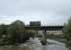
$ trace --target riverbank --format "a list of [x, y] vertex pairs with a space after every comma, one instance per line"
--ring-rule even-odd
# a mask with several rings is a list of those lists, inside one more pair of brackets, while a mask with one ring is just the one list
[[58, 34], [60, 35], [53, 34], [49, 34], [48, 33], [47, 38], [52, 39], [58, 41], [62, 43], [65, 43], [66, 41], [65, 37], [64, 39], [64, 34]]
[[58, 38], [48, 38], [50, 39], [58, 41], [62, 43], [65, 43], [66, 41], [66, 39]]

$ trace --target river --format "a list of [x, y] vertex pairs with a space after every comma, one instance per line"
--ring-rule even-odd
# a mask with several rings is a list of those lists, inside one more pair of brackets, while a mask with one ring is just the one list
[[[24, 44], [22, 44], [18, 47], [23, 48], [25, 48], [23, 50], [68, 50], [65, 46], [65, 44], [54, 40], [48, 39], [47, 38], [48, 44], [46, 45], [41, 45], [40, 40], [37, 38], [33, 38], [35, 39], [30, 38], [30, 40], [29, 40]], [[21, 50], [23, 49], [19, 49]]]

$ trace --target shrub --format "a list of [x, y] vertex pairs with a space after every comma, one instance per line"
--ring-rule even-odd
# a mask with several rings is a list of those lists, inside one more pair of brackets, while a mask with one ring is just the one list
[[0, 26], [0, 45], [14, 45], [18, 43], [19, 45], [19, 43], [23, 43], [27, 41], [25, 40], [27, 40], [31, 37], [34, 38], [38, 32], [34, 30], [25, 30], [24, 26], [25, 28], [25, 24], [21, 21], [18, 20], [14, 22], [9, 25], [3, 25], [5, 24], [1, 25]]
[[64, 29], [64, 35], [66, 36], [64, 36], [66, 39], [66, 45], [69, 49], [71, 46], [71, 16], [68, 22], [68, 23], [65, 24]]
[[36, 36], [40, 38], [42, 38], [43, 35], [38, 33]]
[[46, 45], [47, 43], [47, 39], [46, 38], [42, 38], [40, 42], [41, 42], [42, 45]]
[[39, 33], [37, 31], [33, 30], [27, 30], [26, 32], [28, 36], [33, 38], [37, 36], [36, 35]]

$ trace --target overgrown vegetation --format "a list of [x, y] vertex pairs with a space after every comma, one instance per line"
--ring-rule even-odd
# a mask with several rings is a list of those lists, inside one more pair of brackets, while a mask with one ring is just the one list
[[42, 38], [40, 42], [41, 42], [42, 45], [46, 45], [47, 43], [47, 39], [46, 38]]
[[23, 43], [31, 37], [33, 37], [34, 38], [36, 33], [38, 32], [34, 30], [25, 30], [24, 26], [25, 28], [25, 24], [21, 21], [18, 20], [14, 22], [9, 25], [5, 25], [5, 24], [0, 25], [0, 46], [9, 45], [16, 45], [17, 43], [20, 44], [18, 43]]
[[45, 31], [43, 31], [43, 35], [40, 41], [42, 45], [47, 45], [47, 32]]
[[71, 50], [71, 16], [70, 18], [66, 24], [65, 23], [64, 29], [64, 33], [66, 40], [66, 45], [69, 49], [70, 50]]

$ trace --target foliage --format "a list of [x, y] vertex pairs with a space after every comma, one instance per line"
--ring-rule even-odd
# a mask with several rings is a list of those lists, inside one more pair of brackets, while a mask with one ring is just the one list
[[46, 45], [47, 43], [47, 33], [44, 29], [43, 34], [41, 41], [40, 41], [42, 45]]
[[25, 33], [25, 30], [24, 25], [25, 27], [24, 23], [18, 20], [14, 22], [8, 27], [8, 35], [10, 39], [11, 42], [9, 43], [13, 43], [12, 44], [16, 42], [23, 42], [23, 37]]
[[40, 33], [39, 32], [36, 36], [40, 38], [44, 37], [42, 36], [44, 35]]
[[42, 38], [40, 42], [41, 42], [42, 45], [46, 45], [47, 43], [47, 39], [46, 38]]
[[28, 36], [33, 38], [37, 36], [38, 32], [34, 30], [28, 30], [25, 32], [29, 34], [27, 34]]
[[2, 45], [6, 44], [6, 41], [5, 43], [7, 35], [7, 31], [8, 25], [3, 24], [1, 25], [0, 26], [0, 45]]
[[1, 39], [2, 35], [6, 35], [7, 33], [6, 34], [7, 28], [8, 26], [3, 24], [1, 25], [0, 26], [0, 37]]
[[22, 21], [18, 20], [14, 22], [13, 22], [9, 25], [3, 25], [5, 24], [0, 25], [0, 43], [1, 47], [3, 45], [15, 45], [17, 43], [23, 43], [31, 37], [34, 38], [38, 32], [34, 30], [25, 30], [24, 26], [25, 28], [25, 25]]
[[67, 47], [71, 47], [71, 16], [70, 19], [69, 18], [68, 23], [65, 24], [64, 29], [64, 33], [66, 40], [66, 45]]

